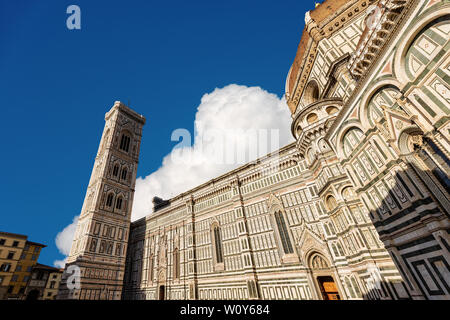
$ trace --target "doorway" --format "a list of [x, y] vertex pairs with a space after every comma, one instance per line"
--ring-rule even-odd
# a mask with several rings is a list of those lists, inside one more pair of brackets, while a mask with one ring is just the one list
[[162, 284], [159, 288], [159, 300], [165, 300], [165, 286], [163, 285]]
[[33, 289], [35, 290], [31, 290], [28, 294], [26, 298], [26, 300], [38, 300], [40, 294], [39, 290]]
[[318, 276], [317, 279], [318, 284], [321, 291], [322, 296], [324, 300], [341, 300], [340, 296], [339, 295], [338, 290], [333, 278], [330, 276]]

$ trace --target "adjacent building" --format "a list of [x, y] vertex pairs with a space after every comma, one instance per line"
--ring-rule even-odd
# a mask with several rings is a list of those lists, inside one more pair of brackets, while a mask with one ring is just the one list
[[167, 200], [155, 198], [154, 212], [130, 224], [130, 218], [143, 118], [119, 102], [106, 114], [106, 124], [78, 225], [67, 267], [77, 266], [80, 271], [81, 287], [68, 287], [69, 269], [63, 276], [59, 299], [351, 299], [450, 299], [449, 179], [450, 167], [450, 2], [434, 0], [327, 0], [305, 15], [306, 23], [295, 58], [286, 80], [286, 100], [292, 115], [291, 131], [296, 141], [274, 152]]
[[27, 300], [54, 300], [58, 291], [59, 286], [63, 270], [49, 266], [37, 263], [33, 268], [31, 273], [31, 277], [26, 288], [25, 295]]
[[31, 273], [34, 266], [36, 265], [42, 249], [47, 246], [46, 245], [30, 241], [26, 241], [25, 246], [21, 254], [12, 278], [6, 299], [16, 299], [21, 300], [25, 298], [27, 284], [30, 279]]
[[18, 234], [4, 232], [0, 232], [0, 300], [5, 298], [13, 292], [15, 280], [14, 273], [16, 269], [17, 265], [27, 241], [27, 236]]

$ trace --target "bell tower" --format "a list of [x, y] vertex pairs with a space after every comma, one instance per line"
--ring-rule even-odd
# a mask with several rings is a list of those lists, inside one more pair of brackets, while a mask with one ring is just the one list
[[[79, 218], [71, 249], [64, 272], [58, 297], [60, 299], [121, 300], [126, 255], [139, 153], [143, 127], [146, 119], [117, 100], [105, 117], [105, 125], [81, 212]], [[73, 286], [73, 279], [69, 278], [75, 274], [79, 274], [79, 286]]]

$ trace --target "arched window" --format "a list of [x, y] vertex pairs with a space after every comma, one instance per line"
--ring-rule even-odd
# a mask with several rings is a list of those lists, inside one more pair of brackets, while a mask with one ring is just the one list
[[220, 234], [220, 228], [217, 226], [216, 225], [213, 229], [213, 233], [215, 245], [216, 255], [216, 262], [218, 263], [222, 263], [223, 261], [223, 255], [221, 239]]
[[303, 104], [306, 106], [315, 102], [318, 101], [319, 97], [319, 88], [316, 82], [316, 81], [313, 80], [309, 82], [304, 92], [302, 102], [303, 100]]
[[327, 206], [330, 211], [337, 207], [337, 203], [334, 197], [330, 195], [326, 198], [326, 202]]
[[120, 146], [120, 150], [127, 152], [129, 151], [129, 147], [131, 139], [130, 136], [124, 133], [123, 132], [121, 139]]
[[283, 215], [282, 215], [281, 211], [277, 211], [279, 212], [275, 212], [275, 218], [278, 230], [282, 244], [284, 253], [289, 254], [293, 253], [293, 249], [288, 232]]
[[153, 255], [150, 255], [149, 262], [148, 277], [148, 281], [153, 282], [154, 272], [153, 274], [154, 264], [154, 260]]
[[174, 279], [179, 279], [180, 275], [180, 261], [179, 252], [178, 248], [176, 248], [173, 253], [173, 268]]
[[310, 266], [311, 264], [311, 268], [316, 269], [322, 269], [329, 268], [329, 266], [327, 262], [321, 255], [317, 254], [315, 254], [311, 259]]
[[122, 197], [118, 197], [116, 201], [116, 209], [121, 210], [122, 208]]
[[113, 172], [113, 176], [115, 176], [115, 178], [118, 174], [119, 170], [119, 166], [117, 163], [115, 166], [114, 164]]
[[310, 113], [306, 118], [307, 122], [310, 124], [311, 124], [317, 121], [318, 119], [318, 117], [316, 113]]
[[348, 130], [343, 139], [344, 154], [348, 157], [352, 152], [355, 149], [359, 146], [360, 142], [364, 139], [364, 135], [362, 131], [360, 129], [356, 128], [351, 128], [353, 129]]
[[337, 113], [340, 110], [336, 107], [334, 106], [330, 106], [326, 108], [326, 112], [330, 115]]
[[121, 178], [122, 180], [126, 180], [127, 176], [127, 169], [125, 168], [122, 169]]
[[114, 196], [111, 192], [109, 195], [108, 193], [106, 204], [107, 207], [112, 207], [113, 200]]
[[352, 187], [345, 187], [342, 191], [342, 197], [346, 200], [351, 200], [355, 198], [355, 196], [356, 196]]

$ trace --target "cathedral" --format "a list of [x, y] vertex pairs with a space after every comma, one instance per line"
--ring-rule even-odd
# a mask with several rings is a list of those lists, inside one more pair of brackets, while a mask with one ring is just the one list
[[[106, 122], [59, 293], [58, 299], [120, 300], [175, 299], [224, 299], [347, 300], [450, 299], [450, 179], [450, 2], [442, 0], [327, 0], [305, 15], [305, 25], [294, 61], [287, 75], [285, 97], [292, 116], [291, 130], [295, 142], [167, 200], [154, 198], [154, 212], [139, 220], [131, 222], [131, 213], [144, 117], [118, 101], [106, 115]], [[70, 266], [79, 267], [79, 286], [71, 286]]]

